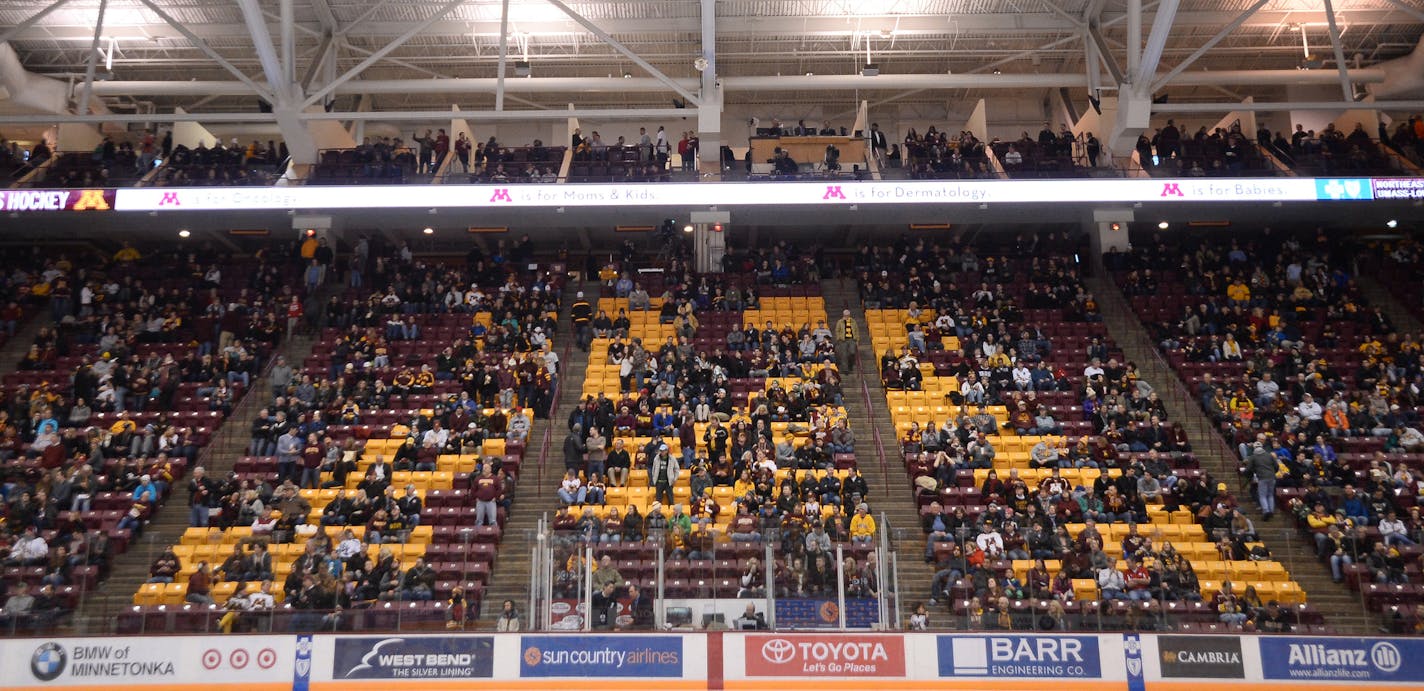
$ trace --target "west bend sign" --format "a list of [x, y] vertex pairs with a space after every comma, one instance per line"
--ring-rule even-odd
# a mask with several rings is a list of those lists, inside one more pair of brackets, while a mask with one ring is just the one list
[[788, 205], [797, 206], [867, 204], [892, 205], [1014, 203], [1083, 203], [1339, 202], [1424, 198], [1424, 178], [1179, 178], [1140, 178], [1132, 179], [1036, 180], [997, 180], [815, 181], [726, 183], [423, 185], [148, 188], [0, 191], [0, 211], [21, 212], [107, 210], [141, 212], [461, 208], [515, 208], [709, 206], [719, 207]]

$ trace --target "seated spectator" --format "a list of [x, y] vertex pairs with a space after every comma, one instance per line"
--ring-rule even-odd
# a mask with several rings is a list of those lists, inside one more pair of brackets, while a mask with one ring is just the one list
[[768, 629], [768, 625], [763, 614], [757, 611], [754, 604], [748, 603], [742, 615], [733, 620], [732, 627], [735, 630], [764, 630]]

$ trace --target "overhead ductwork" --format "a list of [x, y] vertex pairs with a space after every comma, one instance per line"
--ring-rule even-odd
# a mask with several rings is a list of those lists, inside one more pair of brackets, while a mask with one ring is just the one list
[[[949, 75], [915, 74], [904, 75], [882, 74], [871, 78], [858, 75], [772, 76], [723, 77], [720, 81], [724, 92], [888, 90], [1087, 88], [1086, 74], [959, 74]], [[639, 93], [670, 91], [667, 84], [652, 78], [575, 78], [534, 78], [505, 80], [504, 88], [507, 93]], [[1188, 72], [1174, 77], [1172, 86], [1323, 84], [1338, 83], [1338, 74], [1332, 70], [1242, 70], [1238, 71]], [[94, 83], [94, 94], [106, 96], [253, 96], [251, 89], [236, 81], [107, 81]], [[498, 80], [493, 78], [465, 78], [417, 80], [354, 80], [337, 87], [336, 94], [442, 94], [495, 93]], [[1384, 69], [1351, 70], [1351, 80], [1360, 83], [1378, 83], [1387, 79]], [[696, 79], [678, 80], [689, 89], [699, 89]]]
[[32, 73], [24, 68], [12, 47], [8, 44], [0, 44], [0, 112], [18, 114], [64, 113], [68, 111], [68, 85], [61, 81]]
[[[1384, 73], [1384, 78], [1369, 88], [1370, 93], [1377, 100], [1400, 100], [1424, 98], [1424, 34], [1419, 43], [1410, 55], [1379, 64], [1376, 69]], [[1351, 71], [1351, 81], [1361, 81], [1354, 77], [1355, 72]]]

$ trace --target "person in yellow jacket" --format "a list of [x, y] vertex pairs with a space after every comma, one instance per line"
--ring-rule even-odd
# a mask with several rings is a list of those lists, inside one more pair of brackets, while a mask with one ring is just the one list
[[304, 263], [309, 263], [314, 257], [319, 244], [315, 235], [311, 235], [306, 237], [299, 247], [299, 254]]
[[1238, 278], [1227, 287], [1226, 292], [1228, 299], [1234, 303], [1246, 303], [1250, 301], [1251, 297], [1251, 290], [1242, 279]]
[[850, 523], [851, 538], [853, 542], [868, 543], [873, 540], [877, 528], [875, 520], [868, 512], [868, 505], [862, 502], [858, 504]]
[[835, 337], [834, 346], [838, 369], [843, 373], [850, 373], [854, 371], [855, 359], [858, 341], [858, 328], [849, 309], [845, 309], [833, 332]]
[[142, 256], [130, 243], [124, 242], [122, 248], [114, 254], [114, 260], [121, 263], [132, 263], [141, 260]]

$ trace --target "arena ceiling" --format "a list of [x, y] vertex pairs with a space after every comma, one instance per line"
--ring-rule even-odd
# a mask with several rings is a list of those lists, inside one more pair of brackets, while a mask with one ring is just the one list
[[[498, 78], [503, 42], [507, 77], [513, 82], [517, 63], [528, 62], [531, 86], [508, 85], [504, 110], [560, 110], [572, 102], [591, 107], [666, 109], [687, 97], [658, 78], [678, 81], [691, 95], [699, 93], [699, 58], [713, 57], [716, 77], [727, 82], [723, 104], [935, 103], [976, 98], [1004, 87], [1042, 89], [1059, 83], [1084, 96], [1092, 86], [1109, 95], [1116, 87], [1113, 70], [1130, 72], [1126, 44], [1139, 35], [1147, 47], [1143, 60], [1153, 59], [1153, 39], [1161, 26], [1159, 77], [1186, 61], [1183, 76], [1152, 91], [1175, 102], [1283, 101], [1288, 97], [1282, 79], [1214, 81], [1211, 72], [1312, 71], [1330, 85], [1340, 56], [1355, 71], [1410, 54], [1424, 32], [1424, 5], [1417, 0], [1037, 0], [491, 0], [69, 0], [60, 3], [0, 0], [0, 39], [9, 41], [26, 70], [68, 81], [77, 95], [92, 68], [96, 94], [115, 113], [254, 112], [258, 91], [286, 75], [307, 99], [343, 76], [350, 78], [318, 99], [335, 111], [486, 110], [501, 99], [485, 80], [443, 90], [440, 80]], [[819, 88], [810, 76], [860, 79], [833, 89]], [[866, 60], [879, 65], [880, 77], [859, 77]], [[1333, 43], [1326, 6], [1334, 8], [1339, 48]], [[894, 79], [908, 75], [932, 80], [927, 88]], [[737, 80], [768, 77], [755, 88], [740, 88]], [[1141, 9], [1141, 21], [1134, 30], [1134, 1]], [[702, 45], [709, 27], [715, 46]]]

